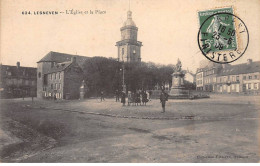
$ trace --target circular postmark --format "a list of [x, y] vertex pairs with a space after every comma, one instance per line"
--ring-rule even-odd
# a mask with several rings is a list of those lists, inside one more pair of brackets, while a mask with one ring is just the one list
[[249, 35], [248, 30], [244, 22], [238, 17], [230, 13], [226, 13], [217, 13], [210, 16], [204, 20], [200, 27], [197, 38], [199, 47], [203, 55], [208, 59], [214, 62], [219, 63], [230, 63], [235, 61], [241, 57], [245, 52], [248, 46], [249, 42]]

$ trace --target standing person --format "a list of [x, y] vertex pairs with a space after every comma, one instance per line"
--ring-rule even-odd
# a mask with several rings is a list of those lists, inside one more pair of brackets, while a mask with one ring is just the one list
[[103, 101], [105, 101], [104, 97], [104, 93], [105, 92], [101, 91], [101, 103], [103, 99]]
[[133, 105], [136, 105], [136, 93], [134, 91], [132, 94], [132, 101]]
[[54, 93], [54, 102], [57, 100], [56, 95], [56, 93]]
[[139, 102], [140, 104], [141, 102], [140, 95], [138, 91], [136, 93], [136, 102], [135, 100], [137, 107]]
[[166, 102], [168, 99], [168, 94], [163, 91], [162, 90], [160, 97], [160, 101], [162, 105], [162, 113], [166, 112], [165, 111], [165, 106]]
[[115, 93], [116, 95], [116, 102], [120, 102], [119, 99], [119, 93], [117, 89]]
[[133, 101], [132, 100], [132, 96], [131, 91], [128, 91], [128, 106], [130, 106], [130, 105]]
[[122, 91], [121, 100], [121, 104], [122, 102], [124, 107], [125, 105], [125, 101], [126, 95], [124, 91]]
[[143, 91], [140, 91], [139, 93], [140, 101], [140, 105], [142, 105], [143, 93]]
[[147, 96], [147, 95], [146, 91], [143, 91], [142, 100], [142, 101], [145, 106], [148, 101]]
[[150, 93], [147, 91], [146, 90], [147, 102], [150, 101]]

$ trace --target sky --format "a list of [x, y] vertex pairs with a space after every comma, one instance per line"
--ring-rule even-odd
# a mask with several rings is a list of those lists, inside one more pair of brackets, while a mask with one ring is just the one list
[[[129, 6], [129, 0], [1, 0], [1, 31], [0, 60], [2, 64], [9, 65], [16, 65], [17, 60], [21, 62], [21, 66], [25, 66], [36, 67], [39, 60], [51, 51], [74, 54], [91, 57], [100, 56], [117, 58], [117, 51], [116, 42], [120, 40], [120, 29], [126, 19]], [[232, 6], [236, 15], [244, 21], [248, 29], [250, 38], [248, 48], [243, 56], [232, 64], [244, 63], [247, 59], [251, 58], [255, 61], [260, 61], [260, 49], [259, 45], [260, 41], [260, 0], [254, 0], [247, 1], [241, 0], [161, 0], [130, 0], [130, 9], [132, 13], [133, 20], [138, 28], [138, 40], [144, 43], [141, 49], [141, 57], [144, 62], [152, 62], [162, 64], [176, 64], [178, 58], [181, 60], [183, 68], [192, 70], [194, 73], [199, 66], [199, 62], [206, 59], [200, 51], [197, 41], [197, 35], [199, 30], [198, 11], [202, 11], [217, 8], [228, 7]], [[105, 11], [105, 14], [69, 15], [65, 14], [51, 15], [22, 15], [22, 11], [55, 11], [64, 12], [71, 9], [83, 11], [96, 10]]]

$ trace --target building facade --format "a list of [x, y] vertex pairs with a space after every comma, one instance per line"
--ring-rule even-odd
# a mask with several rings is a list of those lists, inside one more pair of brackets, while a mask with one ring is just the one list
[[130, 62], [140, 62], [141, 60], [141, 50], [142, 42], [138, 41], [137, 40], [138, 29], [132, 19], [132, 13], [133, 12], [129, 11], [127, 13], [127, 19], [124, 23], [123, 27], [120, 29], [121, 33], [121, 40], [116, 43], [116, 45], [118, 49], [118, 59], [119, 61]]
[[18, 61], [16, 66], [2, 65], [1, 63], [0, 68], [0, 97], [3, 98], [13, 98], [32, 97], [36, 97], [36, 82], [37, 78], [36, 77], [37, 73], [37, 69], [32, 67], [24, 67], [20, 66], [20, 61], [19, 63]]
[[83, 73], [82, 66], [88, 58], [83, 56], [73, 55], [55, 52], [50, 52], [37, 63], [37, 98], [41, 98], [72, 99], [78, 99], [80, 95], [80, 91], [79, 89], [83, 80]]
[[[220, 93], [244, 93], [248, 94], [253, 93], [257, 93], [257, 95], [260, 91], [259, 89], [260, 81], [259, 76], [260, 78], [260, 61], [253, 62], [251, 59], [248, 59], [247, 63], [240, 64], [234, 65], [227, 65], [229, 64], [207, 67], [198, 69], [197, 72], [196, 76], [197, 90], [201, 90]], [[202, 80], [204, 81], [199, 81]]]

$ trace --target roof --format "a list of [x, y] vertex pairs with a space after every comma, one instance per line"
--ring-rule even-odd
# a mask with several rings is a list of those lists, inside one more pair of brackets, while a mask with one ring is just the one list
[[200, 66], [199, 64], [200, 67], [198, 68], [203, 69], [217, 67], [221, 67], [221, 64], [217, 63], [215, 63], [207, 59], [200, 61]]
[[133, 12], [129, 11], [127, 13], [127, 20], [125, 21], [123, 26], [134, 26], [135, 28], [136, 25], [132, 19], [132, 13]]
[[68, 67], [73, 63], [72, 61], [68, 61], [68, 62], [59, 63], [55, 65], [51, 68], [48, 69], [44, 74], [52, 73], [57, 72], [63, 71], [64, 70]]
[[[19, 69], [17, 66], [4, 65], [0, 65], [0, 68], [1, 72], [0, 70], [1, 74], [0, 72], [1, 77], [13, 77], [26, 78], [24, 77], [30, 78], [35, 77], [36, 80], [37, 70], [37, 68], [29, 67], [21, 67], [20, 65]], [[8, 72], [11, 72], [11, 75], [8, 75]]]
[[251, 64], [244, 63], [236, 65], [232, 65], [228, 66], [227, 67], [222, 69], [219, 74], [219, 76], [233, 75], [244, 74], [251, 73], [260, 72], [260, 61], [255, 61], [257, 62], [251, 62]]
[[191, 74], [189, 75], [195, 76], [197, 74], [193, 74], [191, 71], [187, 70], [183, 70], [183, 73], [186, 74]]
[[76, 55], [69, 54], [56, 52], [51, 51], [46, 55], [39, 61], [36, 63], [45, 62], [53, 62], [60, 63], [68, 61], [70, 61], [72, 57], [76, 57], [76, 61], [81, 67], [84, 63], [89, 57]]

